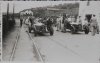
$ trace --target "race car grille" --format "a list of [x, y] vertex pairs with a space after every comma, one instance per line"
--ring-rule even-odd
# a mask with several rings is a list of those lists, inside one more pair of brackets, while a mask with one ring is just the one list
[[45, 30], [45, 26], [36, 26], [36, 28], [38, 31], [42, 31]]

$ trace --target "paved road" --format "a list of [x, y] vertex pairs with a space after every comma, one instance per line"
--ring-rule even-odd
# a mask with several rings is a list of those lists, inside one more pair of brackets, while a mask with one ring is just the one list
[[[35, 38], [33, 33], [31, 33], [31, 35], [33, 39], [37, 45], [46, 63], [47, 62], [62, 63], [100, 63], [99, 61], [100, 55], [100, 34], [94, 35], [96, 36], [91, 36], [91, 34], [86, 35], [83, 33], [74, 34], [72, 35], [71, 33], [67, 32], [68, 33], [64, 33], [57, 31], [55, 31], [54, 36], [50, 36], [47, 32], [47, 34], [43, 34], [39, 35], [36, 37]], [[14, 57], [14, 61], [24, 61], [22, 60], [29, 61], [36, 61], [34, 62], [38, 61], [34, 58], [35, 54], [33, 51], [33, 42], [31, 42], [29, 38], [24, 29], [22, 29], [20, 35], [21, 36], [17, 46], [16, 51]], [[3, 48], [3, 57], [5, 60], [9, 60], [9, 59], [13, 45], [15, 41], [15, 39], [13, 39], [17, 36], [15, 36], [17, 32], [15, 32], [10, 35], [12, 36], [8, 36], [7, 40], [8, 39], [10, 39], [5, 41], [7, 41], [5, 46], [6, 46], [4, 50]]]
[[43, 34], [39, 35], [36, 37], [35, 38], [33, 33], [31, 33], [31, 35], [35, 41], [36, 45], [37, 44], [40, 51], [44, 58], [45, 62], [60, 62], [67, 63], [65, 62], [70, 63], [100, 63], [99, 61], [100, 55], [100, 48], [99, 50], [100, 46], [100, 34], [94, 35], [96, 36], [91, 36], [91, 34], [85, 35], [85, 34], [81, 32], [77, 34], [73, 34], [73, 36], [71, 33], [67, 32], [68, 33], [64, 33], [57, 31], [55, 31], [54, 36], [49, 36], [49, 34]]
[[33, 49], [34, 51], [33, 47], [33, 43], [30, 39], [27, 33], [24, 28], [23, 26], [20, 31], [20, 34], [18, 42], [16, 48], [14, 55], [13, 61], [37, 61], [34, 54], [33, 53]]

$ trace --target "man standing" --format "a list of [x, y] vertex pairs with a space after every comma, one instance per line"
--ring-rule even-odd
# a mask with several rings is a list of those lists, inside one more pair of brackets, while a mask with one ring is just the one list
[[77, 20], [79, 25], [79, 29], [82, 30], [82, 23], [81, 16], [79, 16]]
[[57, 30], [55, 31], [60, 31], [61, 29], [61, 24], [62, 18], [63, 17], [59, 16], [56, 21], [57, 21]]
[[91, 32], [92, 36], [96, 35], [94, 34], [98, 32], [99, 33], [98, 27], [98, 23], [96, 18], [94, 14], [90, 21]]
[[66, 18], [66, 14], [63, 14], [62, 25], [62, 31], [60, 32], [66, 32], [66, 27], [65, 29], [66, 25], [65, 27], [66, 24], [66, 21], [69, 19]]
[[31, 32], [32, 26], [35, 26], [33, 25], [34, 23], [34, 17], [32, 16], [30, 16], [28, 22], [28, 29], [30, 34]]

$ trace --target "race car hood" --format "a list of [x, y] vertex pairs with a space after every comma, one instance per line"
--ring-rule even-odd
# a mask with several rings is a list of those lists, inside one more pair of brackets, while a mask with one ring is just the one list
[[36, 23], [33, 25], [40, 26], [45, 25], [42, 23]]

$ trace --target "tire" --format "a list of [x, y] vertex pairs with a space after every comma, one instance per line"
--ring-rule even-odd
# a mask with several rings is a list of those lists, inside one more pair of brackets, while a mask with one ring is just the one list
[[36, 30], [34, 33], [35, 38], [37, 35]]
[[85, 26], [84, 30], [85, 34], [88, 34], [89, 32], [89, 27], [87, 26]]
[[76, 31], [74, 26], [72, 26], [71, 29], [71, 33], [74, 34], [75, 32]]
[[50, 35], [52, 36], [54, 33], [54, 31], [52, 27], [50, 27]]
[[37, 36], [37, 32], [34, 28], [34, 36], [36, 37]]

